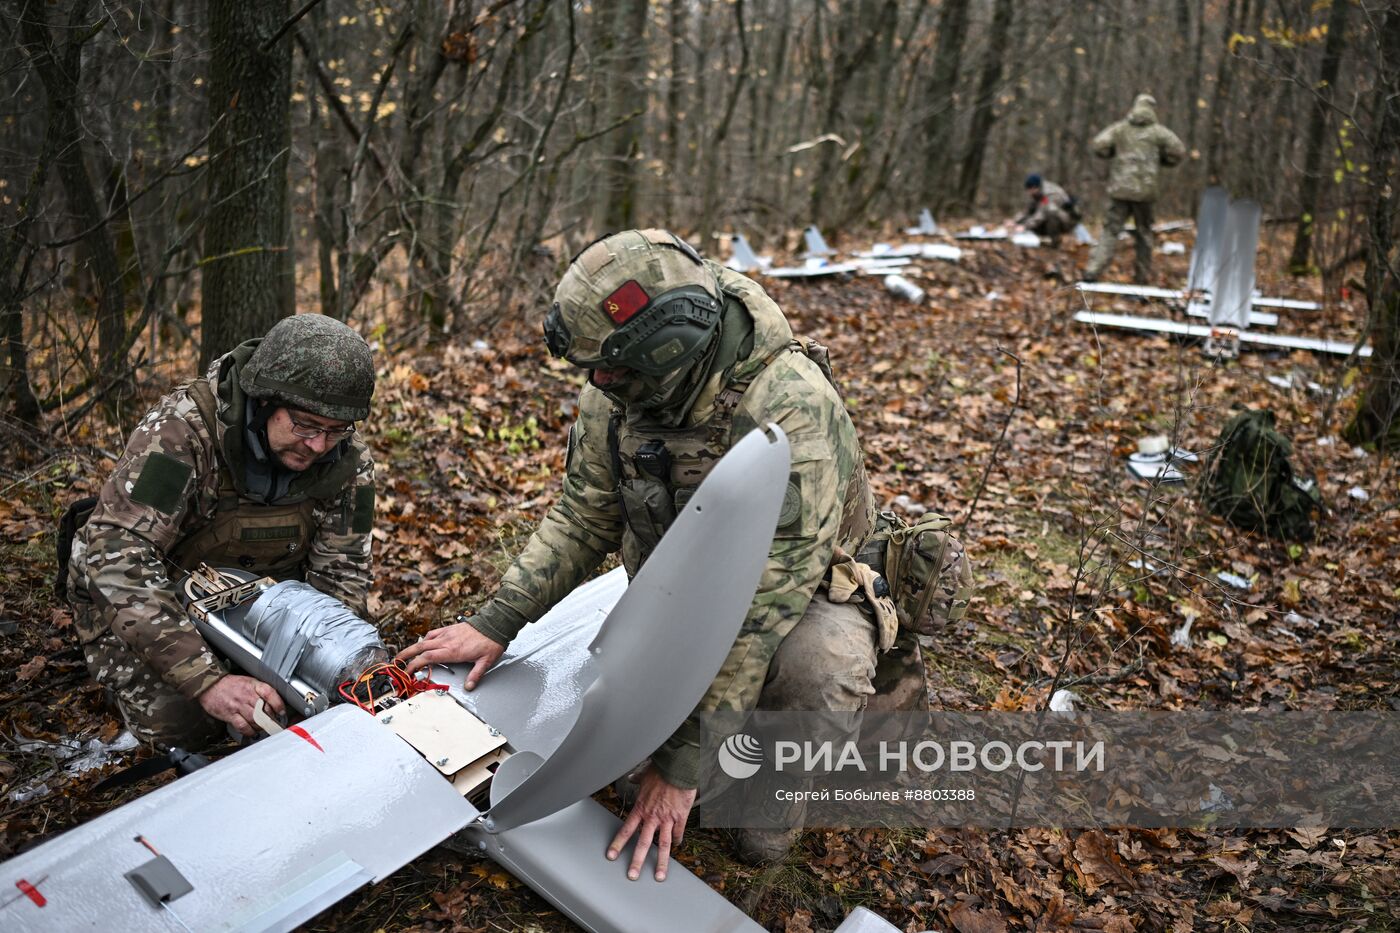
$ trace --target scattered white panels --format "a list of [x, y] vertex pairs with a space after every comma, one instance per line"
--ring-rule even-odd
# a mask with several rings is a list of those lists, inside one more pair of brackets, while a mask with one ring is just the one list
[[1140, 331], [1163, 333], [1203, 338], [1211, 336], [1211, 326], [1203, 324], [1194, 324], [1164, 319], [1147, 318], [1125, 315], [1080, 311], [1073, 316], [1075, 321], [1092, 325], [1114, 327]]
[[910, 258], [915, 259], [933, 259], [955, 262], [961, 261], [963, 251], [960, 247], [940, 243], [918, 244], [907, 244], [896, 246], [876, 242], [870, 250], [853, 254], [859, 260], [884, 260]]
[[1191, 291], [1211, 291], [1217, 286], [1221, 243], [1228, 206], [1228, 195], [1223, 187], [1213, 186], [1203, 192], [1198, 210], [1197, 235], [1191, 256], [1187, 288]]
[[[1074, 320], [1081, 323], [1139, 331], [1171, 334], [1201, 338], [1208, 338], [1213, 331], [1209, 325], [1187, 323], [1169, 320], [1145, 318], [1135, 316], [1082, 311], [1075, 314]], [[1242, 344], [1309, 350], [1349, 356], [1355, 350], [1358, 357], [1369, 357], [1372, 352], [1371, 346], [1361, 346], [1358, 350], [1354, 342], [1294, 336], [1241, 332], [1238, 336]]]
[[1092, 245], [1097, 242], [1085, 225], [1081, 223], [1077, 223], [1074, 228], [1073, 235], [1077, 243], [1085, 245]]
[[731, 239], [732, 256], [724, 263], [729, 268], [742, 273], [767, 269], [771, 264], [771, 257], [761, 257], [757, 255], [743, 234], [734, 234]]
[[908, 258], [896, 258], [892, 259], [878, 259], [874, 260], [866, 259], [854, 260], [853, 264], [857, 266], [862, 273], [870, 275], [888, 275], [899, 271], [910, 264], [912, 260]]
[[[1276, 326], [1278, 322], [1278, 315], [1272, 313], [1251, 311], [1249, 315], [1249, 323], [1251, 327], [1260, 326]], [[1197, 302], [1192, 301], [1187, 303], [1186, 311], [1189, 316], [1201, 318], [1210, 318], [1209, 303]]]
[[1317, 302], [1272, 297], [1254, 296], [1251, 301], [1253, 307], [1277, 308], [1282, 309], [1315, 311], [1321, 309]]
[[813, 225], [807, 227], [804, 231], [804, 240], [806, 248], [805, 258], [819, 258], [834, 255], [836, 251], [828, 246], [818, 228]]
[[906, 235], [938, 235], [939, 229], [932, 216], [931, 211], [927, 209], [923, 209], [920, 213], [918, 226], [906, 229]]
[[776, 278], [810, 278], [853, 273], [860, 270], [860, 266], [854, 262], [838, 263], [817, 259], [809, 259], [802, 267], [789, 267], [764, 270], [764, 274]]
[[979, 225], [971, 228], [965, 232], [956, 234], [954, 239], [965, 240], [1005, 240], [1009, 238], [1009, 234], [1004, 230], [991, 230]]
[[920, 244], [908, 244], [897, 246], [886, 243], [874, 243], [869, 251], [864, 251], [853, 254], [858, 259], [885, 259], [907, 257], [918, 257], [923, 255], [924, 245]]
[[925, 244], [923, 247], [922, 258], [943, 260], [953, 262], [960, 262], [963, 252], [961, 248], [945, 244]]
[[1249, 200], [1240, 200], [1229, 205], [1221, 247], [1219, 285], [1212, 293], [1210, 320], [1212, 325], [1246, 331], [1249, 324], [1249, 311], [1254, 290], [1255, 271], [1260, 213], [1259, 204]]
[[1356, 342], [1283, 335], [1247, 332], [1240, 334], [1240, 340], [1245, 343], [1266, 346], [1294, 349], [1303, 349], [1348, 356], [1355, 350], [1358, 357], [1365, 358], [1372, 356], [1372, 348], [1368, 345], [1363, 345], [1358, 348]]
[[[1103, 294], [1173, 302], [1185, 301], [1187, 293], [1183, 291], [1152, 286], [1112, 283], [1098, 283], [1078, 282], [1075, 287], [1082, 293]], [[1252, 308], [1271, 307], [1304, 310], [1317, 310], [1319, 306], [1315, 303], [1289, 299], [1254, 297], [1251, 302]], [[1251, 326], [1275, 326], [1278, 322], [1278, 316], [1267, 312], [1253, 312], [1249, 318]], [[1188, 312], [1191, 316], [1208, 317], [1210, 305], [1209, 296], [1205, 296], [1205, 300], [1188, 302]]]
[[1185, 295], [1181, 290], [1169, 289], [1151, 286], [1110, 283], [1100, 283], [1080, 282], [1075, 286], [1080, 292], [1124, 296], [1172, 301], [1181, 301]]
[[1026, 248], [1038, 248], [1041, 244], [1040, 237], [1034, 233], [1024, 231], [1015, 233], [1010, 236], [1010, 241], [1015, 245]]

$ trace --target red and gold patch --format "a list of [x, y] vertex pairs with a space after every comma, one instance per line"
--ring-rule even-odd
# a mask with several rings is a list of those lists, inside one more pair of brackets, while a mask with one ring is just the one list
[[625, 323], [649, 303], [650, 298], [640, 284], [634, 280], [629, 280], [604, 299], [602, 303], [602, 309], [615, 324]]

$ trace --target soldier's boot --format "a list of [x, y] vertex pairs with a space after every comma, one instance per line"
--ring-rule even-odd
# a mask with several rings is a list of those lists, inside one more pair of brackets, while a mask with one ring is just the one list
[[738, 832], [736, 840], [736, 857], [745, 864], [757, 866], [785, 860], [802, 831], [799, 827], [775, 830], [757, 829], [743, 829]]
[[[765, 824], [764, 828], [744, 828], [737, 832], [735, 842], [736, 857], [744, 863], [755, 866], [776, 862], [785, 859], [802, 832], [805, 821], [806, 805], [798, 792], [796, 800], [782, 800], [777, 793], [764, 791], [758, 821]], [[797, 790], [804, 791], [811, 789], [812, 783], [809, 779], [800, 782]], [[775, 777], [774, 789], [782, 785]]]

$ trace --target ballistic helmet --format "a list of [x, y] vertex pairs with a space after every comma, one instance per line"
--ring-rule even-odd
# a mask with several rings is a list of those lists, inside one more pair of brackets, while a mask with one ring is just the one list
[[260, 341], [239, 373], [241, 389], [250, 397], [293, 407], [322, 417], [346, 421], [357, 421], [367, 418], [375, 380], [372, 353], [364, 338], [344, 323], [320, 314], [307, 313], [281, 319]]
[[571, 263], [559, 285], [545, 323], [545, 337], [550, 353], [579, 367], [594, 370], [627, 370], [654, 379], [677, 373], [696, 361], [710, 344], [720, 322], [722, 304], [717, 279], [695, 249], [674, 234], [657, 228], [614, 233], [590, 244]]
[[1032, 173], [1025, 178], [1024, 187], [1029, 190], [1030, 189], [1040, 188], [1042, 185], [1042, 177], [1036, 173]]

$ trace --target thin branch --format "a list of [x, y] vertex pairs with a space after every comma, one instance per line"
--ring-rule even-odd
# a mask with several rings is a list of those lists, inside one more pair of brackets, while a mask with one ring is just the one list
[[265, 54], [290, 30], [304, 17], [323, 0], [309, 0], [278, 29], [276, 33], [262, 44], [258, 50], [260, 54]]
[[1019, 405], [1022, 386], [1022, 362], [1019, 357], [1002, 347], [998, 347], [999, 352], [1011, 358], [1016, 363], [1016, 390], [998, 439], [989, 457], [970, 506], [966, 514], [953, 528], [960, 532], [970, 521], [980, 500], [981, 495], [985, 488], [989, 475], [997, 460], [998, 455], [1006, 437], [1010, 424]]

